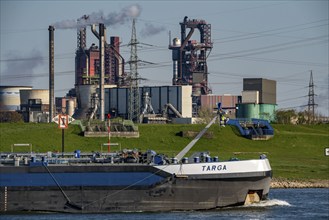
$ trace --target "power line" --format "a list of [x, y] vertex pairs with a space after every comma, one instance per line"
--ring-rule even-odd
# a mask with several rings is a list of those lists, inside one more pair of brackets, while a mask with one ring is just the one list
[[280, 103], [288, 101], [293, 100], [299, 99], [307, 97], [308, 96], [298, 96], [300, 97], [295, 97], [282, 100], [277, 101], [280, 102]]
[[[6, 80], [11, 79], [15, 79], [35, 77], [49, 77], [49, 72], [45, 73], [27, 74], [18, 74], [12, 75], [14, 74], [8, 75], [0, 75], [1, 78], [5, 78]], [[71, 71], [67, 71], [55, 72], [55, 76], [64, 76], [73, 74], [76, 72], [73, 70]]]
[[[292, 32], [309, 29], [321, 27], [327, 27], [329, 23], [316, 25], [309, 27], [296, 28], [299, 26], [303, 26], [324, 21], [329, 21], [326, 19], [322, 19], [320, 20], [307, 23], [288, 26], [279, 28], [261, 31], [255, 32], [244, 32], [238, 31], [236, 32], [241, 33], [243, 34], [235, 35], [218, 39], [213, 39], [214, 41], [218, 41], [218, 43], [224, 43], [236, 41], [252, 39], [262, 37], [276, 36], [277, 37], [285, 37], [294, 38], [304, 39], [306, 38], [288, 36], [282, 35], [279, 34], [282, 33], [287, 33]], [[281, 31], [279, 30], [284, 30], [285, 31]], [[272, 33], [270, 32], [274, 32], [276, 33]], [[278, 31], [280, 32], [275, 32]]]
[[275, 63], [288, 64], [295, 65], [312, 66], [327, 67], [328, 65], [329, 64], [321, 63], [311, 62], [305, 61], [301, 61], [285, 60], [279, 59], [267, 58], [249, 57], [236, 57], [236, 59], [246, 60], [253, 61], [257, 61], [266, 62]]
[[[233, 58], [242, 57], [258, 54], [273, 52], [290, 49], [295, 47], [299, 47], [307, 45], [311, 45], [319, 43], [328, 43], [328, 35], [323, 35], [321, 36], [313, 37], [311, 38], [294, 41], [287, 42], [279, 44], [270, 45], [268, 46], [251, 49], [237, 51], [228, 53], [218, 54], [212, 55], [212, 58], [229, 59]], [[302, 44], [300, 43], [304, 43], [304, 45]]]

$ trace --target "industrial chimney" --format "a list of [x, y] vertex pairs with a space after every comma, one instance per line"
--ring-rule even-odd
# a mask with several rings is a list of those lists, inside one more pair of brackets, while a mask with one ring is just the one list
[[49, 123], [53, 121], [52, 120], [54, 116], [54, 32], [55, 28], [53, 26], [49, 26], [48, 31], [49, 29]]
[[100, 120], [103, 121], [104, 121], [105, 110], [104, 99], [104, 85], [105, 67], [104, 63], [105, 49], [105, 28], [104, 24], [100, 23], [99, 26], [99, 46], [100, 54], [99, 52], [100, 62], [100, 79], [99, 84], [100, 98], [99, 96], [100, 102]]

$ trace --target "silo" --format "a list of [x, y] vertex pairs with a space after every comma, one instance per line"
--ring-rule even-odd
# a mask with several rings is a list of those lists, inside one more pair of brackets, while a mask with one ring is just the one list
[[66, 100], [66, 114], [70, 116], [72, 116], [74, 113], [75, 106], [73, 105], [75, 105], [74, 100], [68, 99], [70, 100]]
[[29, 86], [0, 86], [0, 111], [15, 111], [20, 109], [20, 103], [21, 105], [20, 96], [20, 90], [22, 89], [26, 90], [30, 90], [33, 88]]

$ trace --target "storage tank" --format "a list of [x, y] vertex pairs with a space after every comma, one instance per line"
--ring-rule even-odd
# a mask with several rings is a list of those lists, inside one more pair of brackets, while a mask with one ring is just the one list
[[259, 104], [237, 104], [237, 108], [238, 108], [236, 113], [236, 117], [239, 118], [259, 118]]
[[27, 90], [23, 89], [25, 90], [20, 90], [20, 99], [21, 105], [27, 105], [29, 101], [29, 99], [40, 99], [43, 105], [48, 104], [49, 106], [49, 90], [45, 89], [39, 89]]
[[275, 104], [262, 104], [260, 105], [259, 114], [261, 119], [270, 120], [268, 121], [273, 121], [275, 120], [275, 116], [276, 106]]
[[66, 114], [69, 114], [67, 115], [72, 116], [74, 113], [75, 105], [74, 100], [69, 100], [71, 99], [67, 100], [66, 101]]
[[20, 109], [20, 103], [21, 105], [20, 96], [20, 90], [22, 89], [26, 90], [30, 90], [33, 88], [29, 86], [0, 86], [0, 111], [15, 111]]

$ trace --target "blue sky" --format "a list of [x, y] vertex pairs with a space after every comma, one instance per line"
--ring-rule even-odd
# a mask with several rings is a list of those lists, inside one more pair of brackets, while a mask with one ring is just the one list
[[[138, 47], [138, 55], [139, 59], [154, 63], [156, 65], [145, 64], [140, 66], [139, 73], [145, 80], [141, 85], [171, 85], [172, 74], [171, 52], [168, 48], [170, 30], [172, 38], [180, 36], [180, 23], [186, 15], [191, 19], [203, 19], [212, 25], [212, 39], [214, 46], [208, 59], [209, 82], [214, 94], [226, 94], [241, 95], [243, 78], [255, 77], [277, 80], [277, 98], [278, 108], [287, 108], [294, 107], [298, 110], [303, 110], [308, 101], [308, 86], [310, 75], [312, 69], [315, 88], [317, 111], [328, 116], [328, 86], [329, 82], [328, 65], [328, 1], [121, 1], [7, 1], [1, 0], [0, 67], [1, 71], [0, 78], [0, 85], [29, 85], [37, 89], [48, 89], [48, 26], [78, 19], [83, 15], [102, 14], [106, 17], [120, 14], [128, 8], [133, 6], [138, 9], [136, 28], [138, 41], [151, 45]], [[74, 87], [74, 58], [76, 46], [76, 29], [64, 29], [56, 28], [55, 33], [55, 96], [64, 96], [69, 89]], [[129, 43], [131, 35], [131, 17], [126, 17], [120, 21], [114, 22], [107, 26], [107, 36], [120, 36], [122, 56], [129, 61], [130, 49], [125, 45]], [[98, 42], [88, 29], [88, 46]], [[199, 39], [198, 31], [191, 38]], [[129, 72], [129, 65], [125, 68]]]

